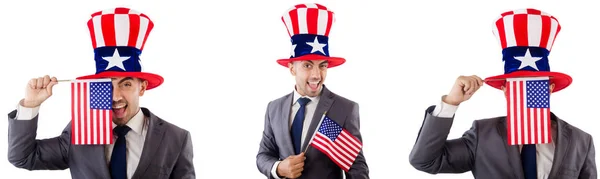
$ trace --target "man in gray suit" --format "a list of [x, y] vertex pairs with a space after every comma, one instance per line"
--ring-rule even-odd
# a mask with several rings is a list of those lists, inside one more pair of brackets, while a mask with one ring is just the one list
[[[147, 36], [153, 27], [152, 21], [145, 15], [126, 8], [117, 8], [94, 13], [88, 24], [92, 35], [96, 59], [96, 74], [76, 78], [90, 80], [101, 78], [112, 78], [112, 96], [90, 95], [89, 101], [104, 98], [111, 104], [112, 112], [113, 130], [115, 134], [115, 143], [107, 145], [77, 145], [72, 143], [72, 123], [68, 124], [59, 136], [47, 139], [36, 139], [36, 133], [39, 116], [38, 111], [42, 103], [52, 95], [52, 87], [58, 83], [56, 78], [47, 76], [31, 79], [26, 87], [26, 97], [19, 102], [18, 108], [8, 114], [8, 159], [15, 167], [31, 170], [59, 170], [70, 169], [72, 178], [157, 179], [161, 178], [194, 179], [195, 174], [191, 136], [187, 130], [178, 127], [158, 117], [146, 108], [140, 107], [139, 98], [148, 90], [153, 89], [162, 84], [163, 78], [158, 75], [141, 71], [140, 61], [138, 56]], [[125, 26], [116, 25], [111, 18], [119, 19], [113, 14], [128, 14], [120, 18], [137, 18]], [[115, 39], [118, 43], [121, 39], [144, 39], [144, 42], [132, 42], [124, 44], [116, 44], [106, 39]], [[131, 38], [127, 36], [115, 37], [114, 34], [142, 35]], [[144, 32], [129, 34], [131, 27]], [[103, 30], [104, 36], [100, 33], [93, 30]], [[108, 25], [115, 28], [102, 28]], [[111, 84], [109, 80], [103, 85]], [[96, 93], [92, 89], [89, 93]]]
[[[515, 136], [528, 135], [520, 132], [509, 133], [507, 129], [514, 131], [511, 123], [518, 123], [519, 113], [509, 113], [505, 116], [483, 119], [474, 121], [471, 128], [464, 133], [462, 137], [456, 139], [446, 140], [454, 119], [454, 114], [460, 104], [467, 100], [485, 83], [504, 92], [508, 101], [518, 98], [519, 94], [515, 91], [520, 88], [527, 89], [527, 96], [520, 99], [537, 101], [538, 103], [524, 103], [529, 107], [536, 108], [540, 106], [547, 106], [542, 108], [549, 108], [549, 101], [544, 105], [551, 94], [560, 91], [570, 85], [572, 80], [570, 76], [562, 73], [550, 71], [547, 56], [552, 45], [539, 42], [552, 42], [558, 33], [560, 26], [556, 18], [535, 9], [526, 9], [507, 12], [496, 22], [497, 27], [495, 31], [502, 43], [505, 69], [505, 74], [491, 77], [484, 80], [476, 76], [461, 76], [457, 79], [450, 92], [442, 97], [439, 105], [429, 107], [425, 113], [425, 118], [416, 141], [410, 155], [410, 162], [412, 166], [421, 171], [433, 174], [442, 173], [462, 173], [471, 171], [474, 178], [489, 179], [547, 179], [593, 179], [597, 178], [594, 143], [591, 135], [569, 124], [551, 112], [539, 115], [549, 115], [551, 141], [543, 143], [539, 142], [512, 145], [508, 142], [517, 140]], [[512, 24], [524, 24], [527, 28], [542, 29], [534, 32], [525, 28], [513, 28]], [[516, 83], [511, 80], [528, 78], [528, 80]], [[526, 34], [525, 37], [508, 33]], [[529, 46], [521, 45], [528, 42], [522, 40], [529, 40]], [[519, 87], [507, 87], [513, 85], [519, 85]], [[521, 138], [525, 142], [529, 138]], [[543, 36], [545, 30], [548, 34]], [[540, 98], [533, 95], [544, 96]], [[554, 26], [558, 28], [549, 29]]]
[[[347, 179], [368, 179], [369, 170], [362, 150], [346, 173], [325, 154], [314, 148], [310, 147], [310, 141], [324, 113], [327, 112], [327, 116], [339, 124], [362, 142], [360, 130], [359, 109], [358, 104], [332, 92], [324, 85], [327, 69], [343, 64], [346, 59], [338, 57], [330, 57], [327, 48], [327, 39], [328, 27], [319, 24], [332, 24], [333, 13], [322, 4], [298, 4], [282, 17], [292, 39], [293, 52], [291, 58], [278, 60], [279, 64], [288, 68], [296, 80], [294, 91], [282, 97], [268, 103], [265, 117], [263, 134], [256, 160], [258, 170], [269, 179], [280, 178], [299, 178], [314, 179], [318, 178], [341, 179], [345, 175]], [[325, 18], [314, 16], [301, 15], [300, 11], [327, 14]], [[314, 27], [316, 31], [308, 30]], [[304, 17], [303, 21], [297, 20]]]

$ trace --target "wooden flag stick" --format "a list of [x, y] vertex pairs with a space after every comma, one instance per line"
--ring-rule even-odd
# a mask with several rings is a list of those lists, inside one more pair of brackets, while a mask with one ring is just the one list
[[74, 80], [69, 80], [71, 79], [67, 80], [57, 80], [57, 82], [67, 82], [72, 81]]
[[307, 146], [304, 151], [304, 155], [306, 156], [306, 154], [308, 150], [308, 149], [311, 145], [312, 141], [313, 141], [314, 137], [318, 131], [322, 122], [326, 115], [327, 111], [326, 110], [323, 114], [323, 115], [316, 128], [314, 133], [313, 133], [311, 138], [310, 141], [309, 141]]
[[[488, 79], [484, 80], [484, 82], [493, 81], [503, 81], [507, 80], [504, 78], [502, 79]], [[549, 79], [552, 79], [554, 77], [549, 77]]]

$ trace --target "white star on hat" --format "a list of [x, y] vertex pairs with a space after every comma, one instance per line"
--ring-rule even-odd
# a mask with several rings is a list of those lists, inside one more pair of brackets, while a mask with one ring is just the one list
[[322, 49], [328, 44], [323, 44], [319, 43], [318, 39], [317, 38], [316, 36], [315, 39], [313, 42], [306, 42], [306, 44], [310, 45], [312, 48], [311, 53], [318, 51], [324, 54], [325, 54], [324, 50]]
[[544, 57], [532, 57], [528, 48], [524, 56], [520, 56], [520, 57], [515, 56], [514, 58], [517, 60], [521, 61], [521, 65], [520, 65], [519, 69], [521, 69], [525, 67], [529, 66], [539, 71], [538, 67], [537, 69], [536, 61], [540, 60]]
[[113, 56], [109, 57], [101, 57], [105, 60], [109, 62], [105, 70], [107, 70], [112, 67], [116, 66], [122, 69], [123, 70], [125, 70], [125, 68], [123, 64], [123, 60], [124, 61], [130, 58], [130, 56], [125, 56], [121, 57], [117, 49], [114, 50]]
[[295, 49], [297, 45], [298, 44], [293, 44], [291, 48], [291, 56], [294, 57], [295, 57]]

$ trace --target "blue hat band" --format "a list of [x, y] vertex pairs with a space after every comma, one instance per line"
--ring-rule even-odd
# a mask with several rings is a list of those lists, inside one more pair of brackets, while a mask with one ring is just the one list
[[117, 47], [99, 47], [94, 50], [95, 55], [96, 69], [96, 74], [107, 71], [128, 72], [141, 72], [141, 66], [139, 57], [141, 53], [139, 49], [132, 47], [122, 46]]
[[290, 58], [293, 58], [311, 54], [323, 55], [329, 57], [328, 44], [328, 38], [327, 36], [308, 34], [298, 34], [291, 37], [292, 47], [292, 53]]
[[505, 74], [511, 73], [517, 71], [550, 71], [549, 63], [548, 58], [549, 52], [546, 48], [536, 47], [524, 47], [519, 46], [515, 47], [510, 47], [503, 49], [504, 73]]

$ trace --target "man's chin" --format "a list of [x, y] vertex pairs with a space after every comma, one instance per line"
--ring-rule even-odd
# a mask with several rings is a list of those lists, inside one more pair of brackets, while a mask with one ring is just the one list
[[113, 117], [112, 121], [114, 121], [112, 122], [118, 125], [122, 125], [126, 123], [124, 122], [127, 121], [123, 118], [117, 118]]

